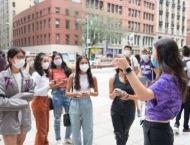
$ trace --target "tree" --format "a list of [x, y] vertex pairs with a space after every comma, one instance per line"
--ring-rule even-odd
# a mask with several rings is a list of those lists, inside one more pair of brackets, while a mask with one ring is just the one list
[[[87, 44], [88, 46], [93, 47], [99, 44], [103, 43], [103, 41], [107, 41], [107, 44], [121, 44], [122, 34], [123, 36], [123, 30], [122, 23], [121, 19], [116, 19], [109, 17], [104, 17], [100, 15], [87, 15], [86, 20], [85, 18], [85, 23], [83, 23], [82, 28], [82, 40], [83, 44]], [[90, 40], [89, 43], [86, 41]]]

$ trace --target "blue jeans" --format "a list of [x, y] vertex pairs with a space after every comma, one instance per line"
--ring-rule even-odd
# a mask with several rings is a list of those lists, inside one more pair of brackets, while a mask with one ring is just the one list
[[72, 99], [69, 111], [70, 118], [71, 122], [72, 136], [72, 140], [74, 145], [82, 145], [81, 138], [81, 128], [82, 126], [83, 136], [83, 145], [92, 145], [93, 139], [93, 114], [92, 103], [90, 98], [84, 98], [80, 99], [78, 98], [76, 99]]
[[[60, 130], [60, 123], [62, 114], [62, 110], [64, 106], [65, 112], [68, 112], [69, 106], [70, 98], [66, 97], [65, 95], [65, 91], [60, 89], [54, 89], [52, 92], [53, 97], [52, 101], [53, 99], [53, 104], [54, 120], [55, 118], [54, 123], [54, 128], [56, 140], [60, 140], [61, 139]], [[70, 139], [71, 133], [71, 127], [66, 127], [65, 138], [66, 139]]]

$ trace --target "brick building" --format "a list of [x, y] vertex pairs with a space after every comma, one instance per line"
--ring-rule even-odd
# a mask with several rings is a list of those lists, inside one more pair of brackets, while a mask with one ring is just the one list
[[[80, 39], [81, 35], [81, 31], [77, 20], [81, 17], [82, 13], [81, 8], [81, 3], [75, 2], [68, 0], [46, 0], [22, 12], [14, 17], [13, 30], [13, 42], [14, 46], [19, 47], [24, 47], [28, 51], [33, 51], [38, 52], [41, 47], [45, 51], [49, 52], [57, 50], [71, 51], [69, 46], [73, 46], [74, 50], [80, 49], [79, 45], [81, 45]], [[31, 50], [29, 49], [34, 48]]]
[[[114, 56], [119, 53], [120, 53], [124, 45], [131, 45], [138, 50], [144, 47], [152, 47], [155, 36], [156, 16], [156, 0], [121, 0], [119, 1], [107, 0], [45, 0], [37, 5], [32, 7], [25, 11], [15, 16], [14, 21], [13, 33], [14, 41], [13, 39], [14, 46], [24, 47], [26, 50], [30, 51], [31, 47], [34, 52], [38, 52], [43, 45], [44, 50], [50, 51], [57, 50], [61, 50], [62, 52], [66, 52], [70, 51], [74, 52], [78, 51], [78, 49], [82, 50], [82, 44], [87, 44], [88, 46], [83, 45], [83, 49], [85, 47], [91, 48], [92, 45], [88, 44], [92, 40], [92, 37], [98, 37], [98, 42], [92, 47], [96, 47], [98, 51], [97, 53], [101, 55], [110, 54], [110, 56]], [[92, 28], [99, 27], [95, 24], [91, 26], [92, 18], [96, 18], [98, 16], [105, 25], [105, 29], [109, 30], [108, 34], [105, 38], [99, 34], [94, 34]], [[86, 38], [81, 31], [81, 19], [84, 24], [84, 26], [87, 31]]]

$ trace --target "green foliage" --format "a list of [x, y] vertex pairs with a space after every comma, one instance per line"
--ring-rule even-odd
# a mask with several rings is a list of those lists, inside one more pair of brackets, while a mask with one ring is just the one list
[[[90, 42], [88, 45], [92, 47], [97, 44], [100, 43], [101, 43], [106, 40], [108, 44], [116, 43], [120, 41], [122, 41], [121, 40], [123, 33], [122, 23], [119, 19], [115, 19], [106, 17], [106, 18], [102, 16], [91, 16], [89, 15], [86, 20], [86, 21], [82, 26], [82, 40], [83, 44], [86, 44], [88, 38], [89, 40], [90, 38]], [[88, 33], [88, 37], [87, 35]]]

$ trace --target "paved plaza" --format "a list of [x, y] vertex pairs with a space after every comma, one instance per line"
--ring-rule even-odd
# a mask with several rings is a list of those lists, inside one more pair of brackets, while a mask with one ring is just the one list
[[[110, 111], [111, 101], [108, 96], [108, 82], [110, 77], [114, 75], [114, 73], [113, 69], [108, 68], [110, 69], [103, 69], [93, 70], [94, 74], [96, 75], [98, 79], [99, 91], [99, 96], [95, 98], [91, 99], [93, 100], [94, 118], [94, 145], [116, 145], [114, 137], [112, 124], [110, 116]], [[143, 135], [142, 128], [140, 125], [140, 119], [136, 117], [131, 129], [129, 139], [127, 145], [143, 145]], [[190, 145], [190, 133], [188, 134], [181, 133], [180, 135], [176, 136], [175, 137], [175, 144], [173, 145]], [[35, 122], [33, 117], [32, 125], [32, 129], [28, 134], [25, 142], [24, 145], [32, 145], [34, 144], [35, 132]], [[53, 115], [51, 110], [50, 121], [50, 128], [49, 137], [50, 145], [54, 145], [55, 143], [53, 125]], [[62, 134], [62, 138], [64, 138], [64, 133], [65, 129], [62, 124], [62, 130], [61, 128]], [[0, 145], [4, 145], [2, 141], [0, 141]], [[173, 127], [173, 120], [171, 123]]]

